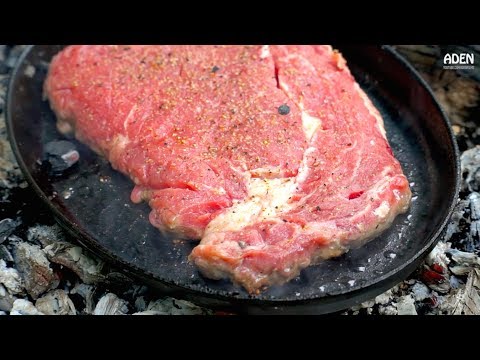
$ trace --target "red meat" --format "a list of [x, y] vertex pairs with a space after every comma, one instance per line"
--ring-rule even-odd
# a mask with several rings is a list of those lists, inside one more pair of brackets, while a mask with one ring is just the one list
[[114, 168], [128, 175], [136, 184], [131, 196], [134, 202], [148, 201], [152, 209], [150, 219], [154, 226], [189, 238], [202, 240], [189, 257], [205, 276], [216, 279], [226, 277], [254, 293], [270, 285], [283, 283], [298, 275], [301, 269], [333, 256], [337, 256], [375, 236], [390, 225], [395, 216], [408, 208], [411, 194], [407, 180], [386, 139], [382, 118], [350, 73], [343, 57], [329, 46], [69, 46], [53, 59], [44, 89], [57, 116], [60, 131], [75, 131], [76, 136], [110, 161]]

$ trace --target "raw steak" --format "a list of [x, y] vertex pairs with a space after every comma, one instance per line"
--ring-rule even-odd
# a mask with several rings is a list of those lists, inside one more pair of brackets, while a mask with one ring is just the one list
[[407, 210], [411, 196], [408, 182], [386, 139], [382, 118], [350, 73], [343, 57], [329, 46], [70, 46], [54, 58], [44, 87], [57, 117], [60, 131], [75, 131], [77, 137], [109, 160], [114, 168], [128, 175], [136, 183], [131, 197], [133, 202], [148, 201], [151, 207], [150, 221], [154, 226], [187, 238], [202, 240], [189, 257], [206, 277], [215, 279], [228, 278], [253, 293], [273, 284], [281, 284], [297, 276], [302, 269], [327, 258], [340, 255], [353, 246], [359, 246], [389, 226], [396, 215]]

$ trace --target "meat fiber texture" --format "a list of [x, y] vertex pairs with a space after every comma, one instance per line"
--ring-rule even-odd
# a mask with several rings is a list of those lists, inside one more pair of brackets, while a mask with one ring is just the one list
[[136, 183], [131, 196], [132, 202], [148, 201], [151, 208], [150, 221], [153, 226], [185, 238], [202, 239], [189, 258], [205, 276], [213, 279], [228, 278], [251, 293], [257, 293], [268, 286], [285, 283], [298, 275], [303, 268], [343, 253], [353, 246], [359, 246], [389, 227], [396, 215], [407, 210], [411, 196], [408, 182], [388, 143], [381, 116], [351, 74], [342, 55], [328, 46], [68, 46], [53, 59], [44, 89], [57, 116], [60, 132], [74, 131], [77, 138], [108, 159], [114, 168], [129, 176]]

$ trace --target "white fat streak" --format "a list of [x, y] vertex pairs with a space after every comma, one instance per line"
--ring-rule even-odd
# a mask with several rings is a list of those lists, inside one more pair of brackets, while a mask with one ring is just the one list
[[117, 147], [123, 150], [130, 141], [128, 137], [122, 135], [118, 135], [115, 137], [114, 144], [115, 142], [115, 147]]
[[313, 136], [321, 125], [321, 120], [316, 117], [310, 115], [305, 111], [302, 110], [302, 116], [301, 114], [302, 124], [303, 130], [306, 138], [309, 142], [311, 140]]
[[302, 163], [296, 178], [280, 178], [270, 179], [252, 178], [250, 172], [246, 171], [242, 174], [245, 179], [248, 194], [244, 199], [235, 201], [234, 204], [216, 217], [209, 223], [205, 231], [205, 234], [212, 232], [238, 231], [251, 224], [261, 221], [273, 220], [280, 223], [279, 214], [287, 212], [292, 209], [295, 205], [289, 202], [290, 198], [296, 191], [298, 184], [303, 182], [308, 176], [309, 169], [307, 165], [308, 155], [316, 149], [312, 147], [308, 147], [304, 153]]
[[269, 45], [264, 45], [263, 47], [262, 45], [260, 57], [262, 59], [268, 58], [271, 55], [269, 47]]
[[[358, 172], [358, 171], [360, 168], [363, 158], [364, 149], [362, 147], [360, 150], [360, 154], [358, 154], [354, 170], [352, 176], [351, 174], [352, 179], [356, 179]], [[357, 143], [355, 140], [355, 144], [350, 148], [353, 149], [356, 147]]]
[[211, 232], [224, 231], [238, 231], [250, 224], [260, 221], [272, 219], [276, 218], [278, 213], [289, 210], [291, 206], [288, 202], [289, 198], [295, 191], [296, 184], [294, 178], [271, 179], [249, 178], [246, 182], [248, 192], [248, 196], [243, 200], [235, 202], [229, 209], [212, 220], [206, 228], [206, 233]]
[[303, 231], [307, 234], [320, 234], [326, 238], [333, 238], [340, 235], [339, 230], [336, 224], [336, 220], [330, 220], [326, 221], [317, 222], [313, 221], [308, 223], [303, 227]]
[[[322, 123], [320, 119], [309, 114], [308, 113], [304, 108], [304, 106], [303, 102], [299, 102], [298, 106], [301, 111], [302, 126], [304, 134], [307, 140], [307, 141], [311, 142], [313, 136], [317, 130], [318, 130]], [[282, 87], [287, 88], [285, 87], [287, 86], [282, 83]]]
[[374, 214], [379, 217], [381, 218], [385, 218], [388, 214], [390, 210], [390, 207], [388, 202], [387, 201], [383, 201], [380, 206], [376, 209], [374, 210]]
[[380, 114], [366, 94], [360, 87], [356, 81], [354, 85], [356, 91], [361, 97], [365, 105], [369, 111], [375, 118], [377, 122], [377, 126], [380, 132], [385, 139], [386, 139], [386, 133], [383, 120]]
[[370, 188], [368, 192], [369, 196], [375, 199], [379, 199], [379, 194], [383, 192], [387, 186], [389, 186], [391, 180], [391, 176], [386, 175], [392, 171], [392, 167], [390, 166], [386, 166], [382, 171], [379, 177], [380, 179], [374, 186]]
[[314, 147], [310, 147], [305, 150], [303, 157], [302, 163], [299, 169], [296, 179], [296, 183], [299, 184], [303, 183], [307, 178], [310, 170], [307, 165], [308, 156], [316, 150], [316, 148]]
[[[387, 175], [390, 170], [391, 172], [391, 167], [387, 166], [382, 172], [380, 176], [380, 180], [371, 188], [367, 191], [367, 197], [375, 199], [379, 199], [379, 194], [383, 193], [389, 185], [391, 181], [391, 177]], [[379, 207], [374, 210], [373, 209], [374, 206], [373, 203], [368, 204], [364, 209], [353, 216], [352, 219], [353, 220], [363, 217], [367, 213], [373, 210], [373, 213], [377, 216], [382, 217], [381, 216], [385, 210], [390, 211], [390, 208], [387, 201], [386, 205], [387, 205], [388, 209], [386, 209], [383, 202], [382, 202]]]
[[136, 103], [131, 109], [124, 122], [124, 129], [127, 130], [128, 124], [130, 120], [133, 116], [135, 111], [136, 111], [137, 107]]

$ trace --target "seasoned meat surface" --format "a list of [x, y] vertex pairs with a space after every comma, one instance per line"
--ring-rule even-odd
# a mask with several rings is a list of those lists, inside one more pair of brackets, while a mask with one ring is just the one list
[[189, 257], [204, 275], [213, 279], [228, 278], [254, 293], [273, 284], [281, 284], [297, 276], [303, 268], [362, 244], [388, 227], [396, 215], [407, 210], [411, 196], [408, 182], [387, 141], [381, 116], [352, 76], [342, 55], [328, 46], [68, 46], [53, 59], [44, 89], [57, 116], [59, 130], [74, 131], [77, 138], [108, 159], [114, 168], [129, 176], [135, 184], [131, 197], [134, 202], [148, 201], [151, 207], [150, 222], [159, 229], [176, 233], [182, 237], [202, 240]]

